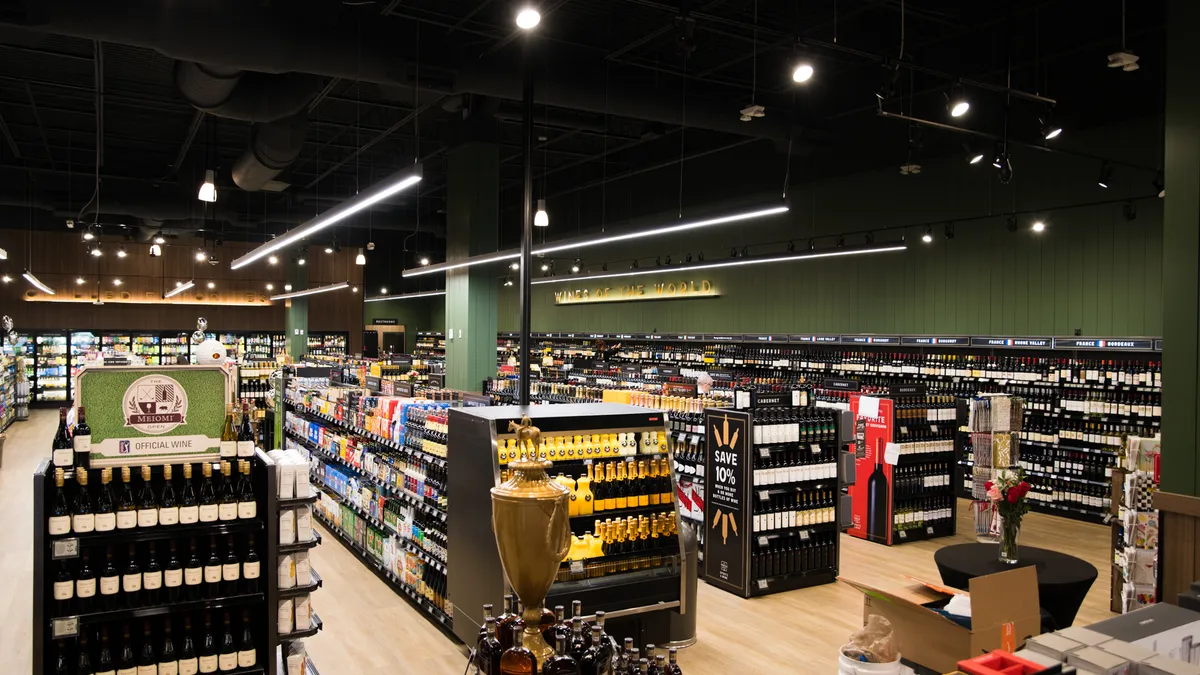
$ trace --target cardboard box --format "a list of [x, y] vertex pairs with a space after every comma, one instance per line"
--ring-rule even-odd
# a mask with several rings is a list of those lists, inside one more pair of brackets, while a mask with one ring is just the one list
[[1037, 663], [1047, 668], [1060, 664], [1059, 660], [1035, 651], [1025, 648], [1014, 653], [1015, 656]]
[[1056, 633], [1036, 636], [1028, 641], [1025, 646], [1029, 649], [1066, 663], [1068, 654], [1084, 647], [1082, 644]]
[[1193, 665], [1182, 661], [1173, 659], [1161, 655], [1157, 655], [1139, 664], [1139, 675], [1200, 675], [1200, 666]]
[[1077, 626], [1063, 629], [1055, 632], [1054, 634], [1074, 641], [1086, 646], [1093, 647], [1112, 640], [1110, 636], [1086, 628]]
[[969, 629], [932, 610], [944, 606], [952, 594], [962, 592], [927, 583], [911, 583], [900, 580], [886, 588], [842, 577], [838, 578], [864, 593], [864, 620], [871, 614], [881, 615], [890, 621], [897, 638], [903, 658], [939, 672], [953, 672], [960, 661], [1005, 647], [1006, 634], [1013, 650], [1020, 647], [1028, 637], [1040, 633], [1040, 615], [1036, 571], [1032, 566], [1015, 569], [970, 580], [970, 595], [972, 602], [972, 621]]
[[1151, 649], [1120, 640], [1112, 639], [1099, 645], [1100, 649], [1125, 659], [1131, 662], [1130, 675], [1139, 675], [1141, 671], [1139, 667], [1140, 663], [1154, 657], [1156, 653]]
[[1129, 675], [1131, 666], [1128, 660], [1095, 647], [1087, 646], [1070, 653], [1067, 660], [1068, 665], [1072, 665], [1080, 669], [1090, 670], [1105, 675]]

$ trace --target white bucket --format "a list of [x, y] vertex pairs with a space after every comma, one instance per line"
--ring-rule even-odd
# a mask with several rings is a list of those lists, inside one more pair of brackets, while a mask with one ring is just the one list
[[889, 663], [873, 663], [861, 662], [850, 658], [840, 653], [838, 675], [901, 675], [901, 663], [899, 659]]

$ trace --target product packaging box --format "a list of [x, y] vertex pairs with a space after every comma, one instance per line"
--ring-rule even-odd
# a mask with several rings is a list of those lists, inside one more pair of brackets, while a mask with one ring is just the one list
[[1131, 671], [1131, 664], [1128, 660], [1095, 647], [1086, 646], [1068, 654], [1067, 663], [1079, 669], [1094, 672], [1103, 675], [1129, 675]]
[[1069, 654], [1086, 646], [1079, 642], [1070, 639], [1058, 633], [1050, 633], [1031, 639], [1026, 643], [1026, 647], [1030, 650], [1038, 652], [1066, 663]]
[[1172, 659], [1161, 655], [1157, 655], [1139, 664], [1138, 671], [1139, 675], [1200, 675], [1200, 667], [1180, 660]]
[[901, 579], [884, 587], [842, 577], [838, 578], [864, 593], [864, 620], [873, 613], [889, 619], [899, 641], [902, 657], [938, 672], [954, 672], [959, 661], [1000, 649], [1016, 650], [1029, 637], [1040, 633], [1040, 610], [1035, 567], [1023, 567], [970, 580], [971, 620], [970, 629], [936, 611], [945, 605], [956, 591], [938, 585]]
[[1113, 639], [1099, 645], [1099, 648], [1107, 652], [1128, 660], [1131, 664], [1129, 675], [1139, 675], [1140, 671], [1139, 664], [1154, 657], [1156, 653], [1150, 649], [1120, 640]]

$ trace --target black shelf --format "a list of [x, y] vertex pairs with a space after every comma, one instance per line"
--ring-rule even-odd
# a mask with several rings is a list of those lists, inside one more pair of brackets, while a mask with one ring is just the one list
[[68, 615], [50, 618], [51, 625], [57, 620], [77, 618], [81, 625], [118, 621], [128, 621], [180, 613], [239, 607], [265, 602], [265, 595], [261, 592], [228, 596], [218, 598], [178, 602], [147, 607], [119, 609]]
[[763, 595], [829, 583], [834, 581], [837, 572], [831, 568], [823, 568], [767, 577], [753, 579], [751, 583], [751, 596]]
[[311, 611], [311, 627], [307, 629], [279, 635], [279, 642], [290, 642], [316, 635], [322, 629], [323, 625], [318, 615], [315, 611]]
[[180, 537], [198, 537], [214, 535], [225, 535], [262, 532], [264, 523], [258, 519], [239, 520], [183, 525], [158, 526], [151, 528], [136, 528], [79, 534], [72, 533], [64, 535], [46, 537], [52, 547], [56, 541], [78, 539], [80, 546], [95, 546], [152, 541]]
[[304, 585], [298, 585], [294, 587], [285, 589], [278, 589], [277, 595], [280, 599], [302, 595], [311, 593], [319, 588], [323, 586], [323, 580], [315, 569], [310, 569], [311, 575], [313, 580], [310, 584]]
[[645, 515], [656, 513], [669, 512], [674, 510], [674, 504], [670, 503], [666, 504], [661, 504], [641, 506], [618, 509], [595, 511], [591, 514], [571, 516], [570, 518], [572, 522], [584, 521], [591, 522], [597, 519], [602, 520], [606, 518], [623, 518], [632, 516]]
[[923, 527], [904, 530], [894, 530], [892, 544], [895, 545], [928, 539], [950, 536], [954, 536], [956, 532], [956, 526], [952, 518], [934, 525], [927, 525]]
[[278, 545], [277, 550], [278, 554], [283, 554], [312, 549], [320, 544], [322, 540], [320, 533], [313, 529], [311, 540], [304, 542], [297, 542], [290, 544], [282, 544]]
[[285, 499], [278, 499], [277, 502], [280, 509], [294, 508], [315, 503], [321, 498], [319, 493], [315, 492], [307, 497], [297, 497]]

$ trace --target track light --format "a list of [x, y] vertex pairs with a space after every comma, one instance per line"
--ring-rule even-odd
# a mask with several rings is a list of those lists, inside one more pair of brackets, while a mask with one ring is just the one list
[[807, 83], [812, 77], [814, 73], [814, 68], [810, 63], [804, 62], [796, 65], [792, 73], [793, 82], [798, 83]]
[[446, 295], [446, 290], [440, 290], [436, 291], [431, 291], [402, 294], [394, 296], [380, 296], [369, 298], [364, 298], [364, 302], [373, 302], [410, 299], [427, 297], [442, 296]]
[[665, 256], [665, 264], [669, 267], [672, 263], [672, 259], [670, 255]]
[[964, 94], [961, 83], [956, 82], [946, 91], [944, 95], [946, 99], [946, 108], [950, 115], [955, 118], [961, 117], [969, 111], [970, 105]]
[[3, 281], [3, 283], [11, 283], [12, 279], [12, 277], [6, 274], [1, 277], [0, 276], [0, 281]]
[[572, 265], [571, 270], [572, 273], [578, 273], [581, 268], [580, 263], [580, 259], [577, 258]]
[[23, 276], [28, 282], [39, 290], [50, 295], [55, 295], [55, 292], [49, 287], [42, 282], [32, 273], [26, 269], [23, 273]]
[[1002, 168], [1002, 161], [1004, 156], [1004, 152], [1002, 144], [998, 142], [995, 145], [993, 156], [992, 166], [997, 169]]
[[690, 263], [693, 259], [693, 257], [691, 253], [686, 254], [686, 262]]
[[513, 286], [513, 282], [511, 278], [506, 277], [506, 278], [503, 285], [507, 287], [509, 287]]
[[542, 263], [541, 267], [539, 268], [544, 272], [549, 271], [550, 267], [548, 263]]
[[1165, 198], [1165, 183], [1162, 170], [1158, 170], [1152, 184], [1156, 191], [1158, 198]]
[[419, 260], [419, 264], [422, 266], [427, 266], [430, 264], [430, 260], [427, 256], [422, 256]]
[[125, 258], [128, 254], [124, 246], [119, 246], [116, 254], [118, 258]]
[[327, 254], [331, 254], [334, 253], [334, 249], [332, 244], [325, 246], [324, 252]]
[[865, 243], [869, 244], [873, 244], [875, 239], [873, 232], [868, 232], [865, 236]]
[[1104, 161], [1102, 164], [1098, 181], [1098, 185], [1102, 188], [1108, 189], [1113, 172], [1113, 169], [1111, 165], [1108, 161]]
[[1018, 224], [1016, 216], [1009, 216], [1006, 220], [1006, 227], [1009, 232], [1016, 232], [1018, 228]]
[[302, 253], [297, 257], [296, 261], [298, 265], [303, 266], [306, 264], [306, 258], [304, 254]]
[[359, 266], [363, 266], [366, 264], [366, 260], [365, 255], [362, 248], [359, 248], [355, 260], [355, 264]]
[[1000, 158], [999, 179], [1002, 184], [1008, 184], [1011, 180], [1013, 176], [1013, 169], [1010, 157], [1006, 153]]
[[152, 244], [149, 248], [149, 255], [152, 257], [160, 257], [162, 254], [162, 247], [158, 244]]
[[207, 258], [207, 254], [202, 248], [196, 252], [194, 257], [197, 262], [204, 262]]
[[601, 271], [608, 271], [608, 267], [607, 263], [603, 263], [601, 266]]
[[205, 179], [199, 189], [198, 196], [198, 200], [210, 203], [217, 201], [217, 192], [215, 184], [215, 172], [212, 170], [206, 170], [205, 175]]
[[537, 202], [537, 210], [535, 214], [533, 224], [538, 227], [548, 227], [549, 223], [548, 214], [546, 210], [546, 204], [544, 199], [539, 199]]
[[88, 241], [93, 241], [96, 237], [90, 228], [84, 232], [82, 236], [83, 240]]
[[981, 163], [984, 158], [985, 153], [974, 147], [970, 143], [964, 142], [962, 145], [965, 157], [969, 165], [973, 165]]
[[1033, 222], [1031, 228], [1034, 233], [1039, 233], [1044, 231], [1046, 227], [1044, 222], [1040, 220]]
[[729, 257], [733, 258], [737, 257], [738, 253], [736, 247], [731, 247], [729, 255]]
[[190, 280], [186, 282], [176, 282], [175, 288], [165, 294], [163, 298], [171, 298], [194, 287], [194, 280]]
[[519, 262], [514, 262], [509, 265], [509, 268], [514, 271], [515, 271], [520, 269], [520, 265]]
[[700, 261], [704, 261], [705, 259], [704, 253], [703, 252], [699, 252], [701, 253], [698, 253], [698, 260]]
[[1048, 109], [1039, 119], [1040, 127], [1040, 132], [1045, 140], [1050, 140], [1056, 138], [1062, 134], [1062, 127], [1055, 123], [1051, 109]]
[[357, 293], [358, 291], [358, 290], [357, 286], [353, 286], [351, 287], [352, 293]]
[[638, 260], [634, 259], [630, 266], [631, 271], [632, 270], [639, 269], [639, 264]]
[[154, 244], [160, 245], [165, 244], [166, 240], [163, 234], [160, 229], [154, 236], [153, 240]]
[[655, 258], [655, 265], [657, 266], [661, 266], [662, 264], [662, 260], [660, 256]]
[[932, 243], [933, 239], [933, 230], [932, 226], [928, 226], [922, 236], [922, 241], [926, 243]]
[[284, 290], [287, 291], [291, 291], [293, 287], [292, 286], [291, 284], [285, 284], [284, 286]]
[[385, 287], [381, 287], [381, 293], [382, 295], [386, 295], [387, 293], [387, 288]]
[[815, 240], [810, 238], [807, 245], [808, 250], [811, 251], [815, 250]]
[[839, 235], [836, 240], [836, 244], [837, 248], [844, 248], [845, 243], [845, 239], [844, 235]]
[[267, 283], [266, 286], [266, 290], [270, 291], [273, 290], [274, 286], [272, 283]]
[[519, 11], [516, 17], [516, 25], [521, 29], [526, 30], [530, 30], [536, 27], [540, 23], [541, 17], [540, 13], [535, 9], [531, 7], [525, 7]]
[[97, 242], [92, 246], [90, 250], [90, 254], [94, 257], [101, 257], [103, 254], [101, 243]]

